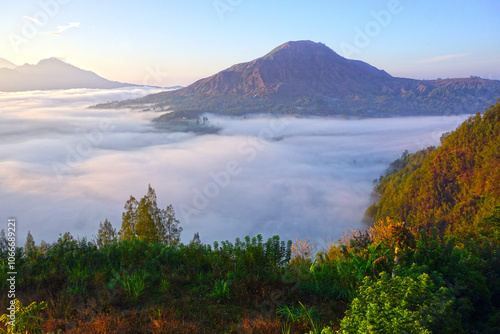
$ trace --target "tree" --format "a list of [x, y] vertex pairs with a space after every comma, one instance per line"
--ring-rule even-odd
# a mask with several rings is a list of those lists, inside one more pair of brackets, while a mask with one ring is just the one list
[[157, 205], [157, 197], [154, 189], [148, 184], [148, 191], [146, 195], [140, 200], [135, 214], [136, 220], [136, 235], [141, 239], [145, 239], [152, 242], [161, 241], [160, 233], [160, 221], [161, 211]]
[[26, 256], [35, 251], [36, 251], [36, 248], [34, 239], [30, 231], [28, 231], [27, 238], [24, 248], [24, 252]]
[[101, 222], [99, 227], [98, 234], [96, 239], [96, 243], [98, 247], [101, 247], [116, 242], [117, 236], [116, 229], [114, 229], [111, 223], [108, 219], [105, 219], [104, 223]]
[[6, 236], [5, 231], [3, 228], [0, 232], [0, 252], [6, 252], [8, 249], [8, 241]]
[[42, 240], [38, 249], [39, 254], [43, 254], [43, 255], [47, 254], [47, 253], [51, 247], [51, 245], [45, 241], [43, 240]]
[[157, 197], [154, 189], [149, 184], [147, 194], [138, 201], [132, 195], [126, 203], [124, 207], [126, 211], [122, 215], [122, 227], [119, 234], [121, 240], [130, 240], [134, 238], [151, 242], [161, 242], [170, 245], [177, 245], [180, 239], [180, 234], [182, 231], [182, 227], [179, 227], [180, 222], [175, 217], [175, 213], [172, 205], [167, 206], [164, 210], [158, 208], [157, 201]]
[[311, 242], [309, 238], [303, 241], [297, 238], [295, 243], [293, 244], [291, 249], [292, 253], [292, 263], [302, 263], [309, 264], [312, 262], [311, 258], [313, 257], [317, 247], [316, 243]]
[[119, 232], [119, 236], [121, 240], [130, 240], [136, 236], [136, 214], [138, 203], [136, 199], [131, 195], [129, 199], [126, 203], [124, 207], [125, 211], [122, 215], [122, 227]]
[[70, 232], [66, 232], [63, 234], [59, 233], [58, 243], [62, 243], [74, 241], [74, 237], [72, 236]]
[[[161, 210], [160, 219], [158, 226], [159, 233], [162, 242], [168, 245], [177, 245], [180, 240], [180, 233], [182, 232], [183, 228], [179, 226], [180, 222], [175, 216], [175, 212], [173, 206], [169, 205], [165, 210]], [[198, 243], [199, 241], [199, 233], [198, 235]]]
[[201, 244], [201, 240], [200, 237], [199, 232], [195, 232], [197, 233], [194, 233], [193, 239], [191, 240], [190, 244], [194, 244], [198, 245]]

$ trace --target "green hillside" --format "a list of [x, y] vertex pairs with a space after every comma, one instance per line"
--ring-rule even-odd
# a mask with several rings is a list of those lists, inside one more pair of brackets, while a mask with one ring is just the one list
[[429, 148], [410, 155], [404, 155], [395, 163], [396, 167], [380, 180], [375, 190], [380, 199], [366, 211], [366, 216], [374, 221], [389, 217], [416, 227], [427, 227], [438, 226], [442, 232], [457, 234], [463, 236], [474, 234], [481, 228], [481, 220], [492, 213], [495, 206], [500, 204], [500, 103], [490, 107], [485, 113], [471, 117], [453, 132], [442, 137], [442, 145], [438, 148]]

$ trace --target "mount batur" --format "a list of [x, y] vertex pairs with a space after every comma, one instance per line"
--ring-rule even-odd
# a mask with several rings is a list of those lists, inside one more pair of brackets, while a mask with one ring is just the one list
[[343, 58], [325, 45], [309, 41], [286, 42], [266, 55], [252, 61], [235, 65], [212, 76], [198, 81], [182, 89], [154, 94], [138, 99], [112, 102], [95, 106], [95, 108], [150, 108], [155, 110], [170, 111], [157, 119], [157, 121], [177, 124], [194, 119], [207, 112], [225, 115], [241, 115], [255, 113], [266, 113], [278, 115], [310, 115], [325, 116], [338, 115], [360, 117], [380, 117], [395, 116], [469, 114], [484, 110], [500, 96], [500, 81], [483, 79], [478, 77], [459, 79], [420, 80], [393, 77], [386, 72], [361, 61]]

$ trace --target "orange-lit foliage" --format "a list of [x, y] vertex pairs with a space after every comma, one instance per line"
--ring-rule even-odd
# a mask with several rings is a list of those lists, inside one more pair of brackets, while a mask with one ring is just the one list
[[393, 248], [403, 248], [408, 247], [413, 248], [415, 244], [415, 236], [418, 234], [415, 228], [408, 227], [404, 222], [400, 222], [390, 219], [388, 216], [385, 220], [381, 220], [377, 222], [369, 228], [368, 232], [374, 244], [376, 245], [382, 242], [389, 246]]
[[305, 240], [299, 240], [299, 237], [292, 246], [292, 259], [296, 261], [305, 260], [309, 259], [313, 256], [315, 251], [316, 251], [317, 246], [315, 243], [311, 242], [309, 238]]
[[442, 141], [442, 145], [438, 149], [421, 151], [407, 157], [404, 167], [382, 179], [376, 190], [381, 196], [380, 201], [368, 209], [366, 214], [376, 221], [389, 217], [399, 221], [405, 221], [411, 226], [428, 229], [435, 226], [439, 227], [441, 231], [463, 237], [476, 233], [481, 219], [491, 214], [495, 206], [500, 204], [500, 103], [489, 108], [484, 114], [478, 114], [470, 118]]

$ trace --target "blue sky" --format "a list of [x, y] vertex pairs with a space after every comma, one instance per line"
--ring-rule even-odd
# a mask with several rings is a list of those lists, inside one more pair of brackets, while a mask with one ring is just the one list
[[32, 1], [0, 0], [0, 56], [17, 64], [36, 63], [41, 59], [54, 56], [110, 79], [141, 84], [164, 85], [186, 85], [237, 63], [251, 60], [263, 55], [275, 47], [289, 40], [311, 40], [325, 44], [341, 55], [367, 62], [395, 76], [428, 79], [477, 75], [485, 78], [500, 79], [500, 0], [475, 1], [385, 0], [354, 1], [326, 0], [265, 1], [261, 0], [160, 0], [152, 1], [40, 0]]

